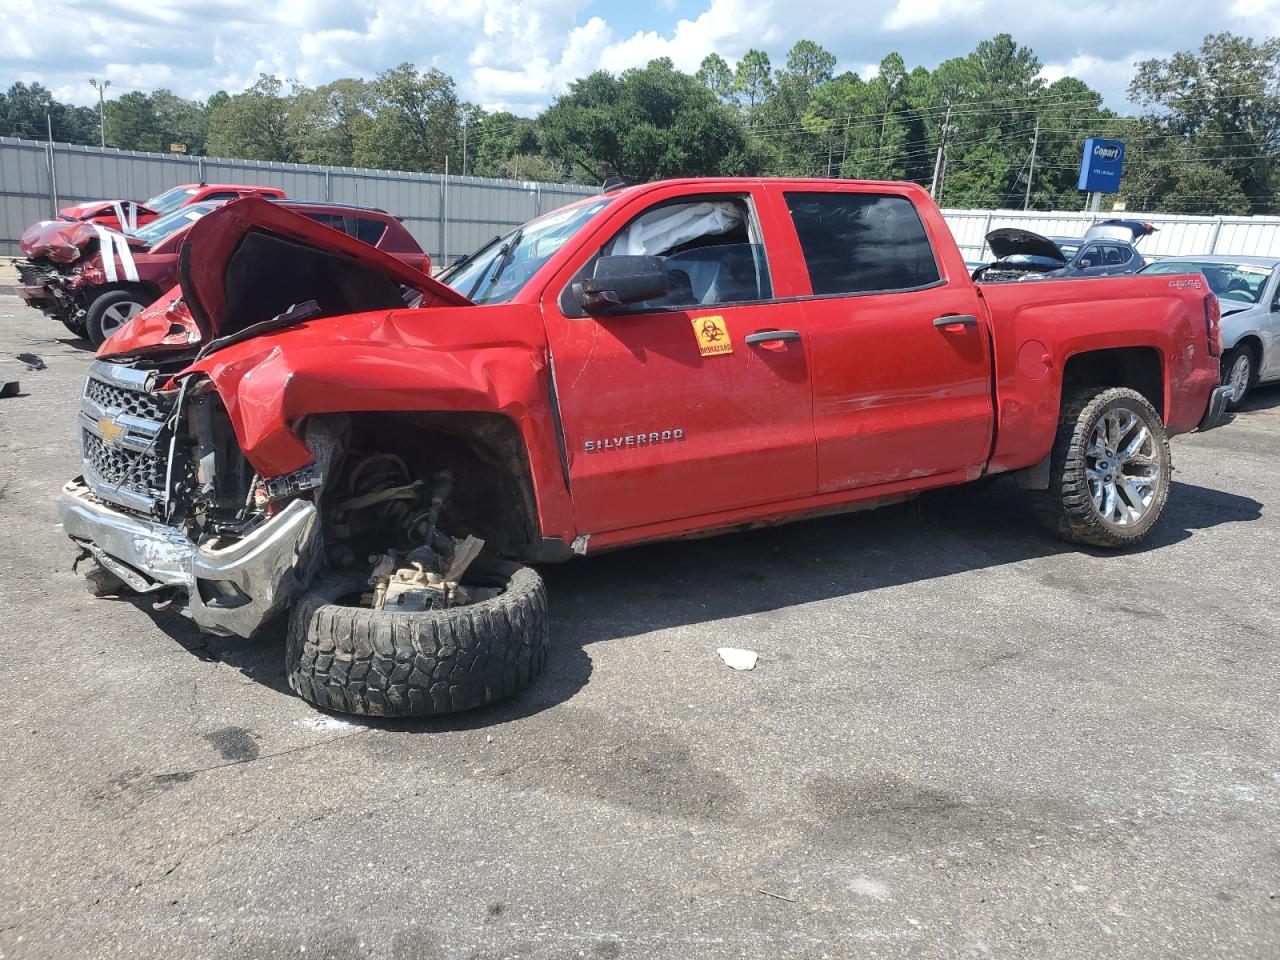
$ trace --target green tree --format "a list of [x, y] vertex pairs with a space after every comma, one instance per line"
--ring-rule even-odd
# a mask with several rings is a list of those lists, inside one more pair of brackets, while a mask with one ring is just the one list
[[[503, 171], [515, 159], [517, 168], [523, 166], [528, 172], [534, 168], [529, 159], [538, 154], [539, 148], [535, 121], [504, 111], [499, 111], [491, 114], [483, 114], [469, 124], [468, 145], [471, 157], [469, 171], [473, 175], [491, 177], [507, 176]], [[557, 167], [556, 174], [550, 179], [561, 179], [564, 171]], [[523, 179], [543, 179], [530, 173], [522, 174]]]
[[738, 63], [735, 74], [734, 86], [738, 101], [749, 115], [775, 91], [771, 63], [767, 54], [760, 50], [750, 49]]
[[48, 123], [52, 122], [53, 137], [56, 141], [85, 144], [97, 144], [99, 140], [98, 112], [96, 108], [80, 107], [64, 104], [56, 100], [48, 89], [37, 83], [27, 84], [19, 82], [11, 85], [6, 92], [0, 92], [0, 135], [42, 140], [48, 136]]
[[718, 102], [713, 94], [693, 77], [675, 70], [670, 60], [663, 58], [615, 77], [602, 70], [577, 81], [537, 119], [544, 155], [561, 160], [597, 184], [613, 174], [637, 182], [665, 176], [742, 174], [754, 172], [758, 165], [737, 112]]
[[715, 95], [717, 99], [726, 104], [737, 105], [738, 95], [734, 72], [727, 62], [718, 54], [713, 52], [705, 57], [694, 77]]
[[[1168, 59], [1141, 62], [1129, 89], [1130, 99], [1141, 106], [1158, 108], [1148, 120], [1149, 134], [1164, 140], [1164, 149], [1150, 149], [1148, 160], [1158, 168], [1194, 165], [1201, 169], [1189, 170], [1170, 179], [1152, 172], [1147, 182], [1168, 184], [1164, 189], [1191, 205], [1238, 204], [1242, 195], [1253, 213], [1277, 210], [1277, 162], [1280, 149], [1280, 37], [1258, 41], [1225, 33], [1205, 36], [1199, 52], [1178, 52]], [[1193, 183], [1208, 193], [1197, 199], [1189, 190]]]
[[342, 78], [313, 89], [300, 90], [295, 95], [290, 106], [286, 127], [289, 141], [295, 145], [299, 161], [306, 163], [347, 166], [355, 163], [356, 143], [362, 132], [371, 124], [375, 96], [370, 82], [350, 78]]
[[355, 158], [359, 165], [405, 170], [443, 172], [446, 156], [452, 155], [461, 137], [461, 108], [452, 78], [435, 68], [420, 72], [410, 63], [403, 63], [378, 75], [373, 85], [374, 101], [372, 122], [361, 127], [355, 138]]
[[261, 74], [256, 82], [244, 92], [231, 97], [211, 111], [207, 147], [210, 155], [285, 162], [296, 162], [298, 152], [289, 136], [289, 115], [292, 97], [284, 95], [284, 83], [273, 75]]

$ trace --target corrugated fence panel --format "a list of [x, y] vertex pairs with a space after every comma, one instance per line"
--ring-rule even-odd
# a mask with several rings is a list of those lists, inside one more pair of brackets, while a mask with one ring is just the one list
[[[283, 189], [291, 198], [333, 201], [380, 208], [399, 217], [437, 265], [456, 260], [496, 234], [503, 233], [539, 214], [598, 192], [596, 188], [571, 184], [547, 184], [406, 172], [145, 153], [57, 143], [53, 147], [58, 207], [96, 199], [147, 199], [178, 184], [199, 182], [273, 186]], [[0, 255], [19, 255], [18, 240], [27, 225], [55, 214], [46, 143], [0, 137]]]
[[[1125, 212], [1113, 216], [1153, 223], [1158, 228], [1155, 233], [1139, 241], [1138, 250], [1154, 256], [1188, 255], [1212, 253], [1246, 255], [1280, 256], [1280, 217], [1205, 217]], [[1047, 212], [1004, 210], [981, 211], [944, 209], [944, 215], [966, 258], [978, 261], [986, 256], [984, 237], [988, 231], [1002, 227], [1018, 227], [1048, 236], [1079, 237], [1094, 223], [1111, 215], [1097, 215], [1086, 212]]]

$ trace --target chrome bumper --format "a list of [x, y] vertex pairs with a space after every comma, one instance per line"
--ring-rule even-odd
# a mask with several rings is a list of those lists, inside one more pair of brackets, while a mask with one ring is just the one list
[[1201, 432], [1230, 423], [1234, 418], [1234, 414], [1226, 410], [1231, 391], [1231, 387], [1223, 385], [1213, 389], [1206, 412], [1197, 428]]
[[91, 497], [89, 487], [79, 478], [65, 486], [58, 503], [59, 516], [68, 535], [96, 558], [101, 565], [140, 593], [174, 586], [187, 594], [186, 614], [207, 632], [248, 637], [297, 598], [307, 586], [319, 562], [320, 542], [317, 508], [310, 501], [296, 500], [243, 539], [222, 547], [193, 544], [180, 530], [118, 511]]

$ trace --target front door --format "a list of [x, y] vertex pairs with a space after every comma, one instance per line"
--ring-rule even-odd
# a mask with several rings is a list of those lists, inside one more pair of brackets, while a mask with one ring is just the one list
[[578, 532], [602, 533], [813, 495], [815, 487], [815, 456], [807, 334], [796, 320], [802, 311], [794, 304], [768, 302], [774, 294], [764, 230], [751, 192], [721, 195], [665, 196], [619, 210], [589, 259], [568, 268], [569, 279], [590, 276], [598, 256], [654, 255], [664, 258], [669, 287], [667, 295], [601, 315], [587, 316], [571, 294], [572, 284], [559, 284], [544, 301]]

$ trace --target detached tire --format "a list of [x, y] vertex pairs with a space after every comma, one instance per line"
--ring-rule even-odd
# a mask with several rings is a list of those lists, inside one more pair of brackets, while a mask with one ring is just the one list
[[1070, 395], [1064, 404], [1050, 463], [1049, 489], [1032, 493], [1032, 503], [1037, 516], [1051, 533], [1067, 541], [1108, 548], [1124, 548], [1138, 543], [1156, 523], [1167, 502], [1172, 467], [1167, 435], [1157, 412], [1141, 394], [1128, 388], [1092, 388]]
[[390, 717], [429, 716], [477, 708], [511, 696], [530, 684], [544, 667], [548, 646], [548, 624], [545, 585], [535, 570], [512, 562], [479, 560], [468, 573], [467, 584], [501, 586], [504, 592], [495, 598], [447, 610], [405, 613], [338, 604], [339, 599], [369, 588], [358, 578], [338, 576], [320, 581], [301, 598], [290, 613], [285, 664], [291, 689], [321, 708], [352, 714]]

